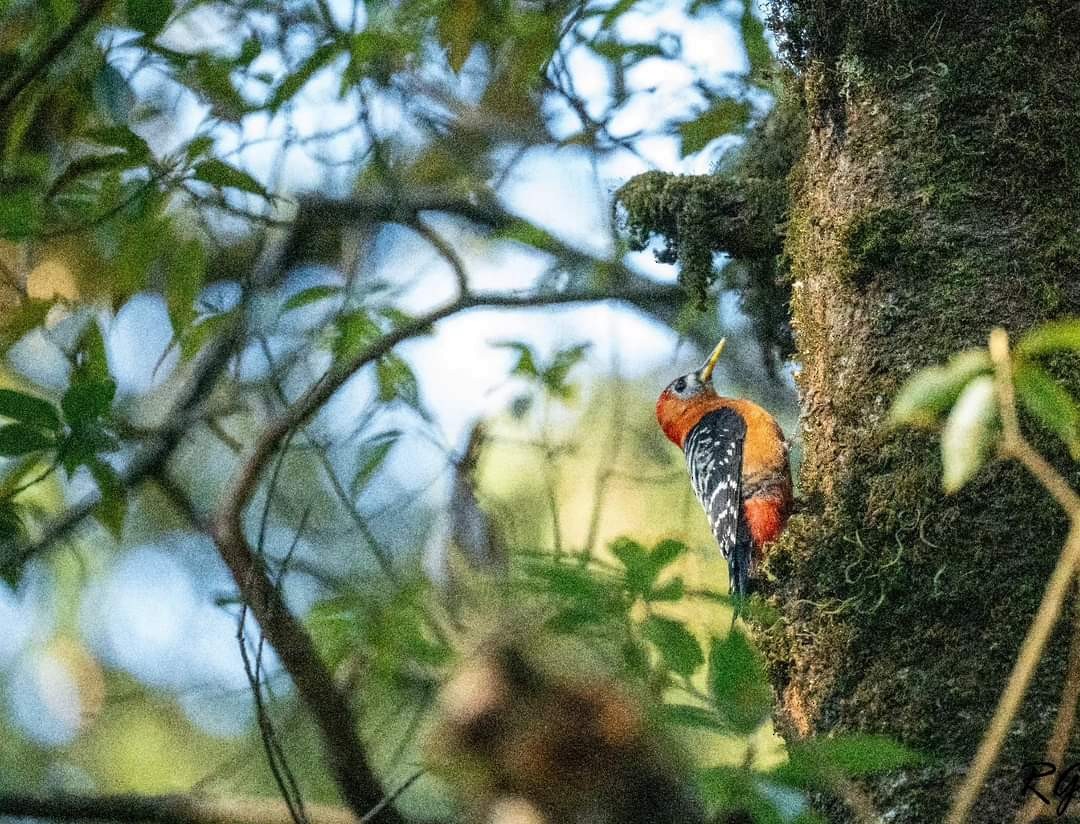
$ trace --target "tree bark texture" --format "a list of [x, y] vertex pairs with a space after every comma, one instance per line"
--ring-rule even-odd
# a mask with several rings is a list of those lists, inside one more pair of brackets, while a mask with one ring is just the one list
[[[779, 700], [778, 727], [787, 738], [854, 730], [885, 733], [932, 757], [929, 764], [867, 785], [878, 810], [892, 823], [940, 821], [954, 783], [967, 766], [986, 727], [1066, 533], [1066, 518], [1020, 467], [995, 462], [957, 495], [943, 495], [937, 434], [887, 430], [889, 404], [907, 376], [969, 346], [985, 346], [991, 327], [1001, 324], [1014, 336], [1047, 319], [1080, 314], [1080, 31], [1075, 2], [940, 3], [911, 0], [784, 0], [772, 9], [773, 22], [790, 59], [811, 127], [805, 148], [792, 173], [785, 251], [789, 263], [802, 411], [804, 512], [795, 517], [767, 565], [781, 620], [760, 635]], [[1061, 692], [1071, 626], [1063, 619], [1045, 655], [1019, 720], [971, 818], [984, 823], [1008, 820], [1020, 802], [1020, 765], [1041, 759]], [[1059, 443], [1028, 427], [1038, 447], [1075, 482], [1080, 480]], [[1048, 365], [1075, 395], [1080, 388], [1080, 361], [1062, 356]], [[825, 801], [830, 821], [851, 818], [843, 806]]]

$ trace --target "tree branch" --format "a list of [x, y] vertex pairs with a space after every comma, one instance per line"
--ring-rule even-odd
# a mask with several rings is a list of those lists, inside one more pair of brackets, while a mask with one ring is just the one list
[[[244, 534], [243, 515], [258, 483], [263, 469], [290, 431], [306, 423], [353, 374], [389, 352], [396, 344], [426, 332], [435, 322], [471, 308], [488, 307], [525, 308], [622, 298], [636, 304], [680, 299], [679, 287], [659, 286], [645, 292], [597, 291], [532, 294], [463, 295], [452, 302], [404, 324], [374, 342], [349, 361], [334, 366], [286, 411], [268, 423], [233, 479], [212, 524], [211, 534], [245, 602], [249, 604], [266, 638], [274, 648], [322, 734], [331, 770], [348, 805], [361, 818], [383, 801], [385, 794], [356, 735], [354, 717], [346, 697], [340, 693], [306, 629], [288, 610], [281, 595]], [[402, 821], [394, 807], [386, 805], [379, 816], [390, 822]]]
[[[1058, 765], [1063, 764], [1069, 742], [1075, 725], [1078, 701], [1080, 701], [1080, 602], [1074, 609], [1074, 624], [1066, 675], [1053, 730], [1047, 745], [1043, 761]], [[1042, 805], [1038, 796], [1031, 794], [1024, 806], [1017, 813], [1013, 824], [1027, 824], [1037, 818], [1042, 811]]]
[[[168, 795], [154, 796], [132, 795], [91, 796], [62, 794], [46, 798], [28, 795], [0, 794], [0, 816], [24, 817], [68, 821], [153, 822], [157, 824], [293, 824], [293, 820], [285, 804], [279, 801], [260, 799], [215, 798], [195, 795]], [[311, 824], [357, 824], [357, 818], [347, 809], [325, 805], [307, 805], [306, 809]]]

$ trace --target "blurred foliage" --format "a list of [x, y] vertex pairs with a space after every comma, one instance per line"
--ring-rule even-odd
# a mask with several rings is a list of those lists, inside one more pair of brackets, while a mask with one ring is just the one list
[[[992, 456], [1000, 438], [1000, 400], [994, 377], [990, 353], [984, 349], [973, 349], [955, 355], [947, 365], [927, 368], [910, 377], [895, 398], [890, 415], [893, 424], [932, 427], [941, 424], [941, 443], [944, 487], [947, 492], [956, 492], [969, 482]], [[1045, 324], [1029, 332], [1019, 339], [1011, 356], [1010, 372], [1016, 400], [1036, 427], [1055, 436], [1066, 448], [1073, 461], [1080, 460], [1080, 406], [1073, 394], [1054, 377], [1047, 367], [1055, 358], [1076, 357], [1080, 350], [1080, 320], [1063, 320]]]
[[[769, 103], [771, 56], [752, 3], [693, 2], [684, 11], [700, 22], [720, 20], [743, 39], [747, 71], [692, 79], [690, 110], [626, 128], [636, 108], [652, 105], [648, 78], [689, 65], [679, 35], [632, 36], [634, 16], [665, 10], [655, 1], [388, 0], [267, 3], [262, 0], [126, 0], [122, 3], [7, 0], [0, 7], [0, 343], [5, 360], [0, 412], [0, 619], [10, 630], [1, 642], [0, 790], [157, 792], [212, 788], [242, 795], [275, 793], [236, 644], [248, 644], [285, 759], [311, 800], [337, 797], [317, 755], [320, 744], [271, 651], [245, 628], [235, 588], [202, 532], [240, 458], [272, 416], [376, 341], [410, 328], [422, 310], [460, 287], [454, 268], [480, 254], [534, 256], [537, 294], [642, 287], [653, 282], [629, 265], [646, 236], [610, 234], [586, 252], [521, 214], [485, 222], [486, 203], [501, 207], [505, 183], [530, 153], [598, 160], [639, 154], [642, 140], [678, 138], [683, 154], [714, 152], [732, 134], [753, 141]], [[583, 378], [593, 352], [589, 342], [560, 343], [549, 352], [515, 335], [492, 346], [507, 356], [510, 392], [480, 473], [478, 500], [511, 548], [509, 579], [484, 585], [471, 576], [456, 604], [414, 568], [425, 547], [441, 551], [438, 482], [456, 459], [412, 361], [388, 349], [308, 424], [288, 433], [247, 514], [252, 544], [361, 710], [362, 735], [389, 787], [422, 757], [419, 742], [440, 688], [467, 657], [468, 643], [512, 615], [535, 623], [536, 636], [586, 649], [600, 670], [659, 706], [658, 725], [710, 757], [695, 766], [700, 797], [713, 809], [746, 808], [760, 821], [812, 820], [805, 791], [907, 762], [911, 754], [873, 738], [809, 743], [780, 768], [768, 727], [771, 699], [757, 654], [742, 630], [726, 633], [721, 564], [688, 548], [709, 545], [679, 463], [652, 426], [650, 391]], [[184, 404], [185, 390], [233, 333], [240, 338], [222, 373]], [[447, 812], [447, 793], [428, 778], [399, 803], [422, 812]], [[729, 267], [723, 286], [744, 291], [748, 305], [775, 302], [763, 275], [743, 277]], [[134, 483], [136, 459], [177, 441], [160, 477]], [[775, 216], [776, 175], [757, 174], [751, 152], [738, 166], [761, 182], [761, 213]], [[681, 333], [695, 321], [676, 307], [642, 305], [652, 317]], [[329, 195], [359, 204], [347, 218], [303, 207]], [[92, 517], [102, 529], [68, 530], [72, 508], [93, 500]], [[578, 93], [582, 59], [595, 71], [601, 91]], [[679, 242], [710, 263], [713, 249], [694, 242], [684, 221]], [[415, 271], [420, 252], [434, 252], [439, 272]], [[499, 271], [497, 285], [519, 294], [517, 272]], [[754, 325], [767, 345], [778, 342], [772, 321]], [[283, 246], [286, 272], [268, 265]]]

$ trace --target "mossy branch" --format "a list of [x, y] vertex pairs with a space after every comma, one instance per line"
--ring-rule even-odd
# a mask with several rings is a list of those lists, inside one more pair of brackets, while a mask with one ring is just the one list
[[725, 252], [735, 258], [754, 259], [774, 257], [781, 250], [777, 225], [782, 222], [787, 202], [786, 184], [780, 180], [758, 179], [738, 179], [723, 175], [703, 175], [687, 176], [651, 171], [631, 179], [615, 193], [615, 203], [626, 211], [624, 222], [631, 248], [642, 251], [656, 238], [663, 239], [663, 246], [655, 255], [660, 262], [681, 264], [680, 282], [701, 304], [716, 275], [713, 263], [713, 253]]

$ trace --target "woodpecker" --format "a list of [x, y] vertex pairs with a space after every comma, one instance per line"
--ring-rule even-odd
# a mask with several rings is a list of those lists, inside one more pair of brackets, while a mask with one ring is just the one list
[[749, 400], [718, 396], [711, 384], [712, 373], [727, 341], [721, 340], [701, 368], [675, 379], [663, 390], [656, 404], [657, 419], [666, 437], [684, 451], [692, 486], [707, 515], [713, 533], [729, 566], [730, 592], [741, 599], [747, 595], [749, 579], [762, 560], [764, 547], [780, 535], [792, 511], [793, 497], [787, 442], [778, 423], [766, 410]]

